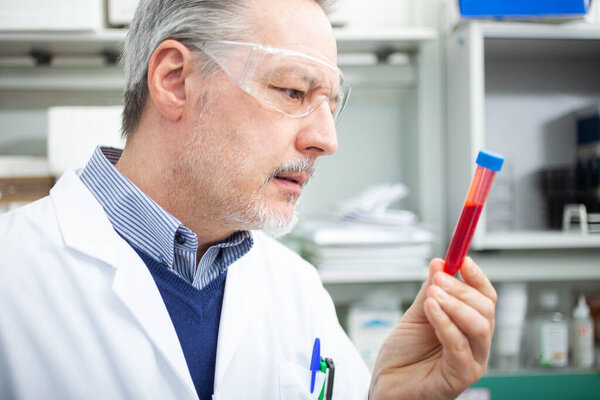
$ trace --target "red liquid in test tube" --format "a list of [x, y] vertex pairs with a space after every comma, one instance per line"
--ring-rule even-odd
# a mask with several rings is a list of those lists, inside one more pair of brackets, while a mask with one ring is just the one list
[[461, 267], [469, 248], [478, 220], [487, 197], [496, 173], [501, 169], [504, 159], [501, 155], [485, 150], [480, 151], [476, 161], [477, 167], [458, 222], [456, 227], [447, 252], [444, 264], [444, 272], [454, 276]]

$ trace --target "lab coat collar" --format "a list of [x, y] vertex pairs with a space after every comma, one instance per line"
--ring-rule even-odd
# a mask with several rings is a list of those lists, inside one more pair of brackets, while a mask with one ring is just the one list
[[[256, 314], [264, 311], [264, 295], [268, 289], [258, 270], [259, 266], [263, 263], [261, 253], [262, 243], [253, 231], [254, 246], [245, 256], [229, 266], [224, 295], [219, 331], [215, 372], [215, 393], [219, 392], [220, 384], [227, 373], [227, 369], [241, 344], [242, 337], [246, 334], [249, 323], [254, 319]], [[250, 369], [252, 367], [252, 360], [248, 360]], [[258, 353], [257, 358], [262, 357]]]
[[197, 395], [175, 330], [165, 305], [153, 279], [144, 263], [133, 249], [116, 233], [101, 206], [73, 171], [67, 171], [50, 192], [50, 198], [56, 212], [58, 225], [66, 246], [108, 264], [116, 269], [113, 284], [113, 290], [130, 311], [159, 351], [188, 390], [191, 398], [197, 399]]

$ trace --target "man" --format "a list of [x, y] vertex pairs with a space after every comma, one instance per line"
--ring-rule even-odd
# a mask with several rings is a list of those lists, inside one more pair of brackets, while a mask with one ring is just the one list
[[48, 197], [0, 218], [0, 393], [3, 398], [110, 398], [293, 399], [318, 398], [326, 374], [317, 372], [312, 385], [311, 358], [315, 338], [320, 338], [320, 355], [335, 361], [334, 399], [452, 399], [484, 373], [494, 325], [495, 291], [478, 266], [468, 259], [460, 270], [465, 283], [442, 273], [442, 260], [432, 260], [429, 277], [413, 304], [382, 347], [371, 378], [337, 321], [333, 305], [312, 267], [259, 230], [281, 235], [293, 226], [295, 203], [319, 156], [335, 153], [337, 145], [334, 120], [342, 109], [349, 90], [336, 64], [336, 44], [322, 2], [311, 0], [196, 1], [142, 0], [132, 23], [125, 47], [126, 90], [123, 129], [128, 141], [124, 150], [98, 149], [82, 171], [65, 173]]

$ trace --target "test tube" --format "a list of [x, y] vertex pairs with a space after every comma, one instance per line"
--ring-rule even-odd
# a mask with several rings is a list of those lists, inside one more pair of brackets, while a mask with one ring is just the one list
[[503, 156], [493, 152], [481, 149], [476, 160], [477, 167], [460, 216], [448, 248], [444, 264], [444, 272], [454, 276], [458, 271], [463, 263], [475, 230], [478, 220], [492, 184], [496, 172], [500, 171], [504, 160]]

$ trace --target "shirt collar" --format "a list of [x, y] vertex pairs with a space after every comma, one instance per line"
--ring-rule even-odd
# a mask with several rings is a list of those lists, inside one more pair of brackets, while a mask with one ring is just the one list
[[131, 243], [145, 252], [159, 262], [168, 266], [173, 267], [175, 235], [182, 223], [165, 210], [141, 190], [114, 166], [122, 154], [122, 149], [103, 147], [97, 147], [80, 176], [82, 180], [102, 205], [115, 230]]
[[[80, 178], [93, 194], [103, 207], [109, 219], [116, 231], [132, 244], [162, 264], [172, 268], [174, 263], [174, 251], [176, 247], [184, 248], [188, 251], [196, 252], [198, 247], [197, 236], [177, 219], [165, 210], [141, 190], [114, 166], [122, 155], [122, 149], [106, 147], [97, 147], [92, 156], [81, 173]], [[212, 246], [224, 249], [232, 248], [233, 256], [227, 257], [229, 261], [223, 268], [247, 252], [253, 246], [253, 239], [250, 231], [237, 231], [221, 242]]]

